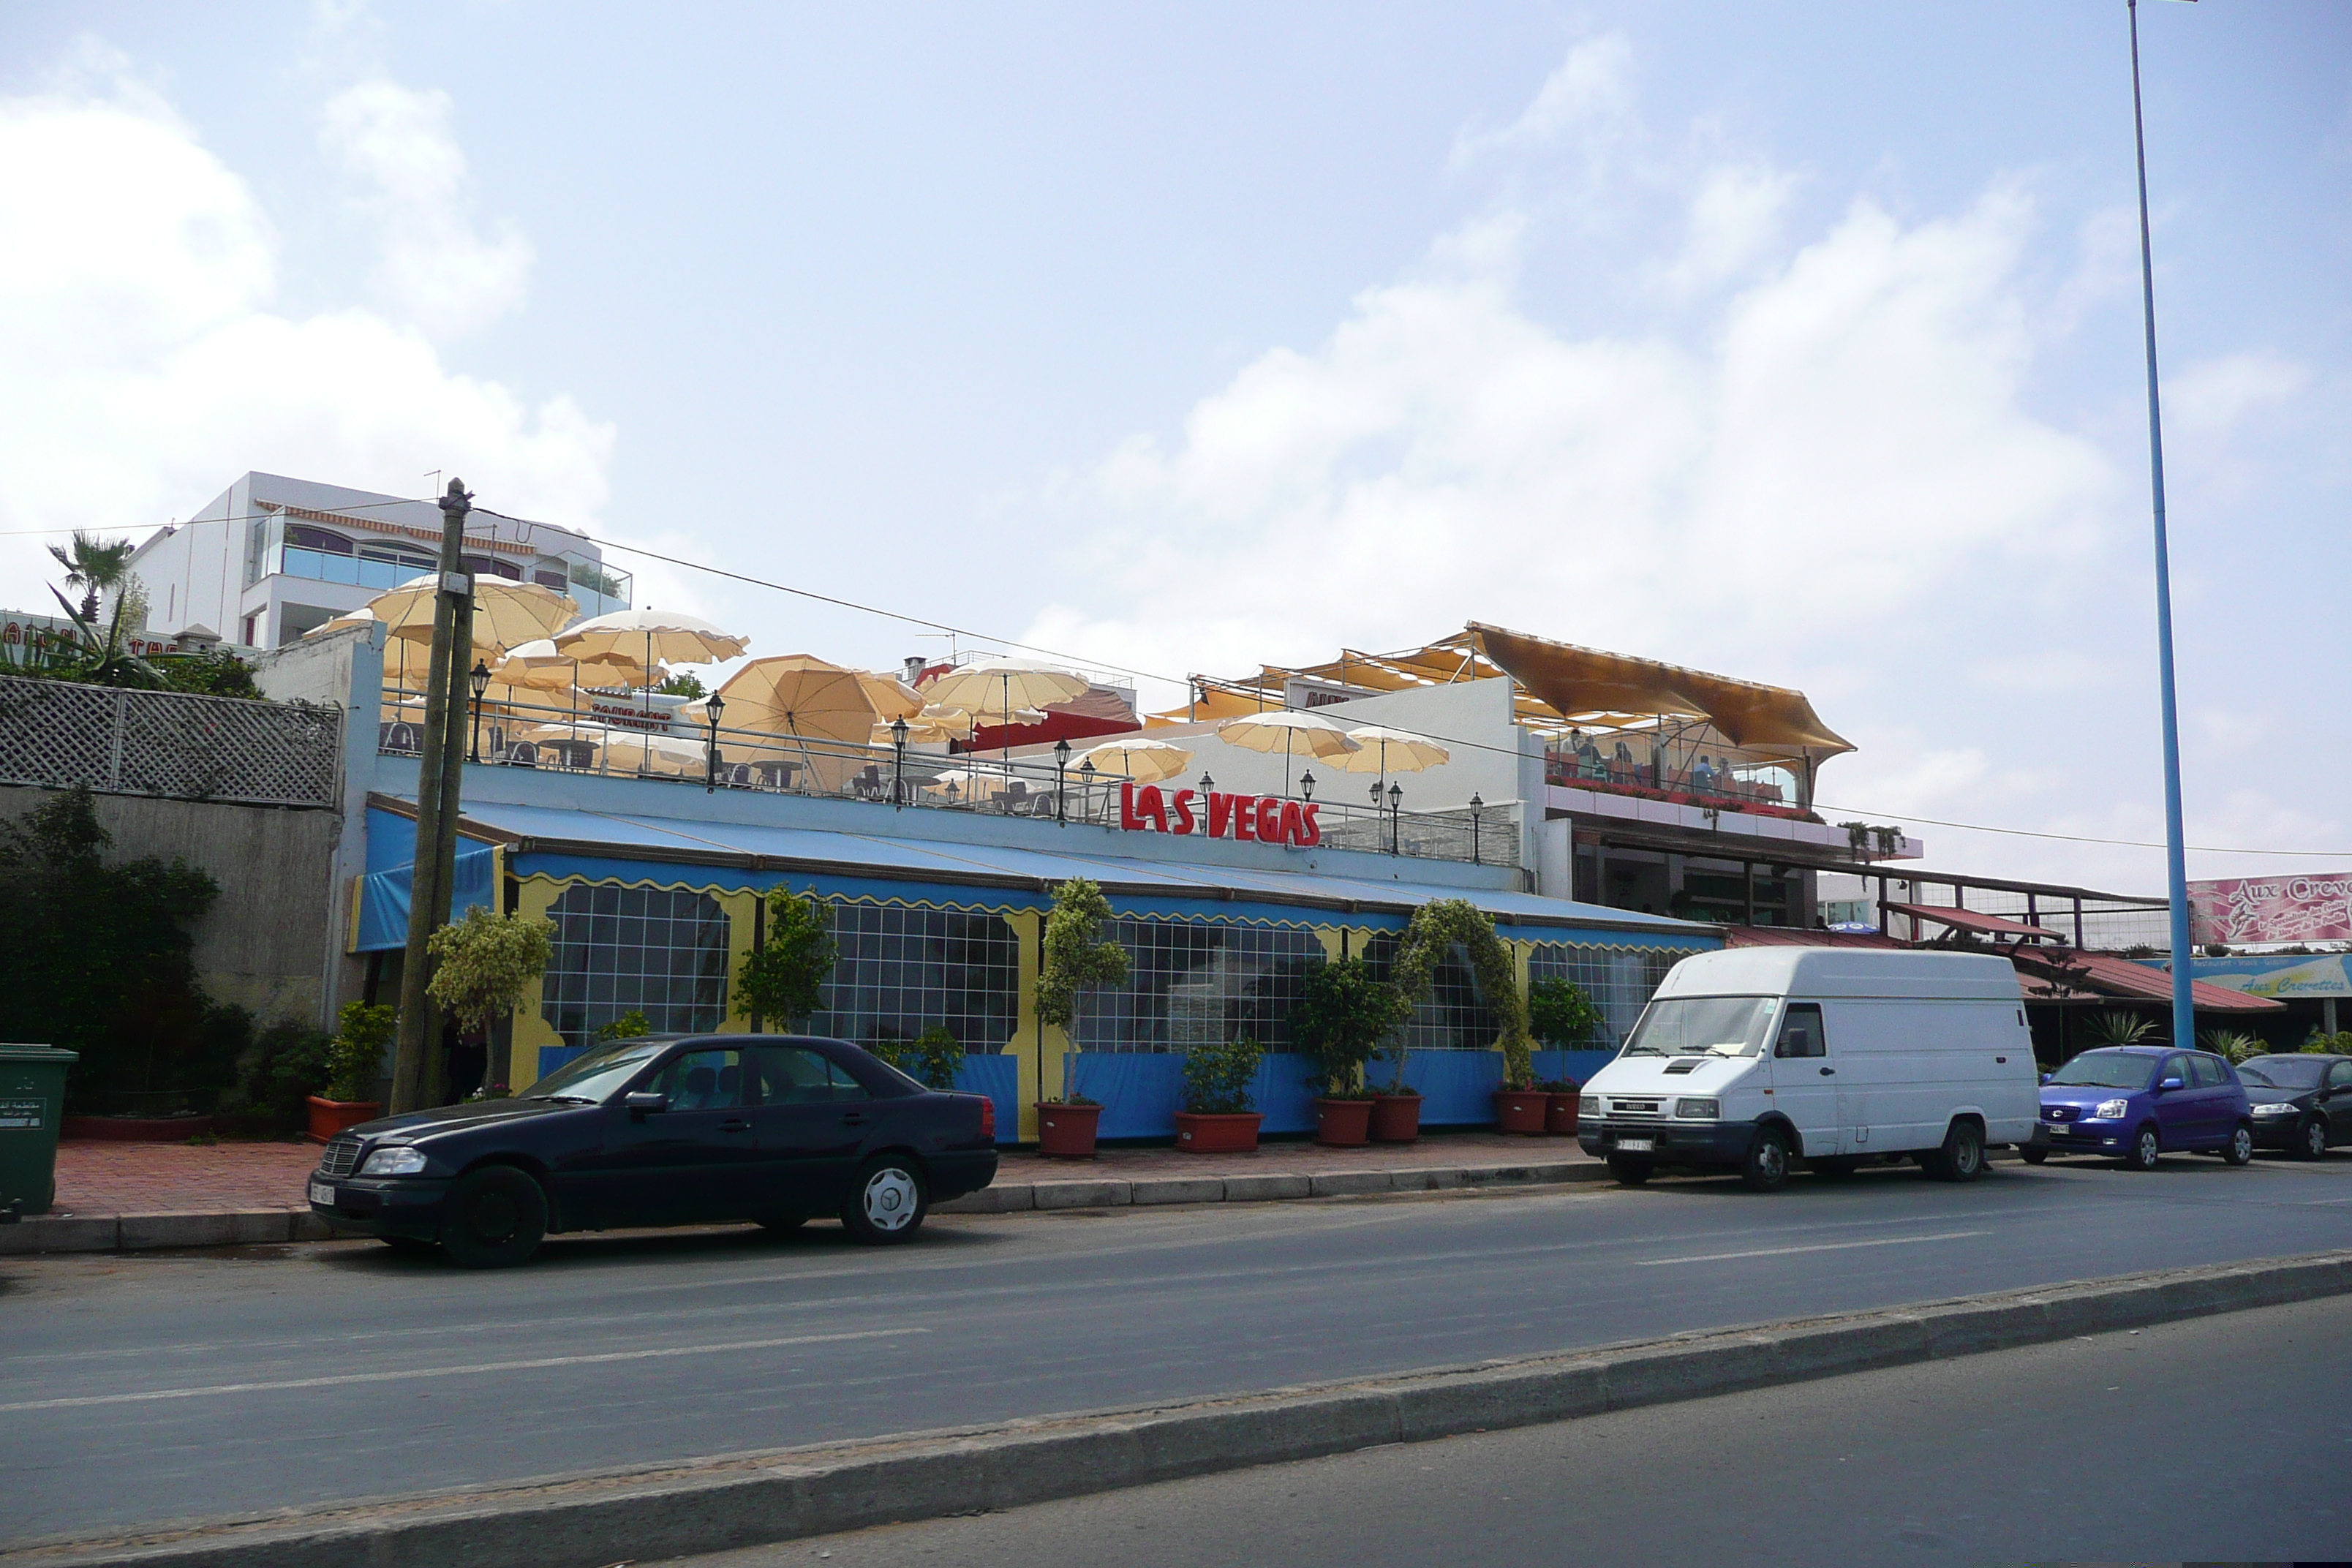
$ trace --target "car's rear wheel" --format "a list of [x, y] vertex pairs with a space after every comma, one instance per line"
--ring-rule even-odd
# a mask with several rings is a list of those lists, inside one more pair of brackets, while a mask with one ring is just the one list
[[2030, 1165], [2042, 1165], [2048, 1157], [2048, 1151], [2046, 1147], [2027, 1143], [2020, 1148], [2020, 1155]]
[[1937, 1179], [1950, 1182], [1972, 1181], [1983, 1173], [1985, 1157], [1982, 1131], [1972, 1121], [1960, 1120], [1951, 1123], [1942, 1144], [1925, 1163], [1928, 1173]]
[[2140, 1128], [2134, 1136], [2131, 1145], [2122, 1159], [2126, 1168], [2144, 1172], [2152, 1172], [2157, 1169], [2161, 1151], [2160, 1138], [2157, 1129], [2151, 1125]]
[[920, 1226], [927, 1214], [928, 1199], [922, 1173], [916, 1163], [903, 1156], [886, 1154], [870, 1159], [859, 1171], [842, 1208], [843, 1226], [855, 1239], [872, 1245], [898, 1244], [909, 1239]]
[[1753, 1139], [1741, 1167], [1743, 1184], [1752, 1192], [1775, 1192], [1784, 1184], [1789, 1172], [1789, 1152], [1786, 1136], [1777, 1129], [1769, 1127], [1759, 1131]]
[[509, 1267], [527, 1261], [538, 1248], [545, 1234], [549, 1208], [544, 1192], [531, 1174], [509, 1165], [481, 1166], [461, 1177], [450, 1191], [441, 1233], [441, 1247], [451, 1261], [471, 1269]]
[[1653, 1173], [1652, 1163], [1648, 1161], [1628, 1156], [1612, 1154], [1608, 1157], [1607, 1165], [1612, 1178], [1619, 1184], [1628, 1185], [1638, 1185], [1647, 1183]]
[[2317, 1161], [2325, 1158], [2328, 1143], [2328, 1134], [2326, 1123], [2317, 1117], [2306, 1115], [2301, 1121], [2289, 1145], [2296, 1158], [2308, 1161]]
[[2253, 1156], [2253, 1139], [2251, 1125], [2241, 1122], [2232, 1130], [2229, 1139], [2220, 1152], [2227, 1164], [2233, 1166], [2243, 1166], [2250, 1163]]

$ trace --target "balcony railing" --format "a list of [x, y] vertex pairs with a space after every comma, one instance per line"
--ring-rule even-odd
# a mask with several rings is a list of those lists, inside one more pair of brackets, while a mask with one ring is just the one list
[[[728, 726], [718, 729], [715, 763], [709, 727], [674, 724], [658, 707], [641, 718], [618, 714], [607, 700], [592, 720], [566, 707], [524, 703], [485, 704], [478, 717], [468, 714], [468, 748], [480, 764], [649, 780], [691, 786], [852, 800], [885, 806], [1119, 826], [1122, 778], [1033, 757], [1009, 759], [846, 742]], [[1508, 811], [1496, 807], [1434, 812], [1391, 811], [1325, 800], [1314, 803], [1324, 847], [1495, 865], [1519, 863], [1518, 831]], [[415, 755], [421, 739], [423, 694], [388, 689], [379, 725], [379, 754]]]
[[1545, 781], [1550, 784], [1594, 790], [1713, 808], [1811, 819], [1791, 771], [1777, 765], [1718, 767], [1694, 763], [1679, 767], [1551, 749], [1545, 754]]

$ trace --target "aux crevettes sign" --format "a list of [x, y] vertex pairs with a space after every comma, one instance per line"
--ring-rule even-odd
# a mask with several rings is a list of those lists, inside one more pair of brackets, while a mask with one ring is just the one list
[[1125, 830], [1225, 837], [1300, 847], [1314, 847], [1320, 840], [1317, 804], [1242, 794], [1179, 788], [1164, 795], [1158, 785], [1122, 782], [1120, 789], [1120, 826]]

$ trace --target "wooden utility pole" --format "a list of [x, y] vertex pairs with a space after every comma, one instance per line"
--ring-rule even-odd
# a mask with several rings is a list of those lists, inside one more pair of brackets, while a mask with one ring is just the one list
[[438, 1104], [441, 1079], [437, 1012], [425, 994], [430, 971], [427, 943], [432, 931], [447, 923], [453, 890], [455, 847], [463, 768], [467, 664], [463, 655], [471, 650], [472, 581], [463, 561], [464, 525], [472, 497], [455, 478], [439, 501], [444, 520], [420, 760], [408, 931], [402, 974], [391, 1110], [394, 1114]]

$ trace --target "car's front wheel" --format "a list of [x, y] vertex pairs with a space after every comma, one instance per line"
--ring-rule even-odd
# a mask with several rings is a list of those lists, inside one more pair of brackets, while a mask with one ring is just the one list
[[1775, 1191], [1784, 1184], [1789, 1172], [1789, 1152], [1785, 1135], [1775, 1128], [1767, 1128], [1759, 1131], [1753, 1140], [1741, 1168], [1742, 1182], [1750, 1191], [1764, 1192]]
[[2290, 1145], [2296, 1158], [2316, 1162], [2325, 1158], [2328, 1143], [2328, 1134], [2326, 1123], [2316, 1117], [2306, 1115], [2299, 1123]]
[[2157, 1129], [2151, 1125], [2140, 1128], [2135, 1135], [2128, 1150], [2123, 1158], [2126, 1168], [2142, 1172], [2152, 1172], [2157, 1170], [2161, 1151], [2160, 1138]]
[[510, 1267], [526, 1261], [535, 1253], [543, 1238], [549, 1214], [545, 1194], [530, 1173], [510, 1166], [494, 1165], [477, 1168], [459, 1178], [450, 1191], [441, 1232], [441, 1245], [448, 1258], [462, 1267], [478, 1268]]
[[2232, 1166], [2244, 1166], [2252, 1162], [2253, 1155], [2253, 1140], [2251, 1125], [2241, 1123], [2234, 1128], [2221, 1152], [2226, 1163]]
[[858, 1173], [842, 1209], [843, 1225], [855, 1240], [881, 1246], [907, 1241], [918, 1231], [927, 1215], [928, 1198], [922, 1173], [915, 1163], [902, 1156], [884, 1154], [868, 1161]]

